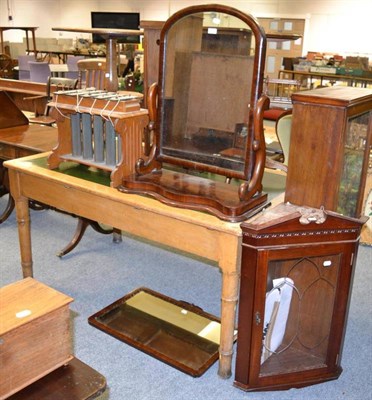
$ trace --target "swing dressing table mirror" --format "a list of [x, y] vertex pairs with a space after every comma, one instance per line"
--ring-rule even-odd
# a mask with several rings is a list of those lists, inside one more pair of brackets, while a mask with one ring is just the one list
[[263, 131], [263, 110], [268, 107], [268, 98], [261, 97], [266, 46], [265, 33], [253, 17], [235, 9], [220, 5], [190, 6], [172, 15], [165, 23], [160, 38], [159, 82], [150, 87], [147, 100], [150, 120], [149, 128], [153, 138], [152, 144], [148, 158], [137, 160], [136, 173], [124, 177], [119, 191], [148, 195], [173, 206], [208, 212], [224, 220], [233, 222], [242, 221], [266, 205], [267, 197], [262, 191], [261, 181], [265, 162], [265, 147]]

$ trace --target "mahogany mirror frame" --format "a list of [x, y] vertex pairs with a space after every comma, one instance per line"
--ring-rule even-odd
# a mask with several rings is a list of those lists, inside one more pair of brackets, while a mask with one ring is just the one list
[[[190, 15], [200, 13], [212, 12], [228, 14], [243, 21], [251, 28], [255, 43], [254, 51], [255, 59], [253, 67], [251, 97], [249, 102], [250, 106], [248, 118], [249, 134], [253, 137], [254, 113], [263, 90], [264, 74], [264, 68], [266, 52], [266, 36], [263, 30], [254, 17], [241, 11], [231, 7], [217, 4], [201, 5], [188, 7], [177, 12], [170, 17], [165, 23], [162, 29], [160, 37], [159, 66], [159, 83], [157, 86], [157, 97], [156, 101], [158, 105], [156, 112], [156, 116], [154, 129], [155, 133], [155, 158], [160, 162], [174, 164], [187, 168], [191, 167], [199, 170], [213, 173], [217, 173], [228, 177], [240, 179], [250, 179], [250, 150], [249, 146], [253, 144], [248, 139], [244, 154], [244, 160], [245, 164], [243, 172], [239, 171], [212, 166], [207, 164], [186, 160], [175, 160], [175, 158], [167, 155], [162, 151], [161, 135], [162, 113], [161, 105], [164, 99], [164, 86], [163, 88], [165, 64], [166, 60], [165, 56], [167, 41], [167, 34], [172, 27], [181, 19]], [[156, 99], [150, 99], [152, 103]]]
[[[144, 194], [152, 196], [164, 202], [178, 207], [195, 209], [209, 212], [229, 221], [240, 221], [245, 219], [250, 208], [256, 208], [266, 200], [267, 196], [262, 193], [262, 186], [261, 182], [265, 164], [265, 146], [263, 130], [263, 110], [268, 108], [269, 102], [268, 98], [262, 95], [264, 76], [264, 68], [266, 52], [266, 37], [265, 32], [254, 17], [232, 7], [216, 4], [187, 7], [175, 13], [165, 22], [160, 35], [159, 66], [159, 84], [153, 84], [150, 88], [148, 94], [148, 105], [150, 122], [149, 129], [153, 137], [153, 141], [148, 158], [138, 160], [136, 164], [136, 177], [124, 177], [122, 186], [118, 189], [124, 192]], [[246, 140], [240, 151], [239, 159], [233, 162], [243, 166], [238, 168], [227, 168], [213, 163], [209, 164], [195, 160], [185, 159], [167, 154], [164, 150], [162, 141], [163, 129], [165, 89], [164, 85], [166, 64], [167, 36], [172, 27], [181, 19], [194, 15], [213, 12], [227, 14], [240, 20], [249, 27], [254, 43], [251, 90], [249, 99], [242, 99], [248, 104], [244, 119], [248, 131]], [[230, 211], [225, 210], [231, 200], [217, 199], [206, 199], [198, 193], [184, 193], [175, 194], [174, 190], [170, 187], [172, 179], [176, 181], [174, 177], [163, 182], [158, 172], [162, 172], [163, 164], [169, 165], [188, 171], [195, 171], [220, 175], [225, 178], [227, 182], [233, 178], [244, 181], [237, 186], [221, 189], [225, 198], [225, 191], [237, 193]], [[206, 190], [199, 190], [199, 192], [208, 193], [206, 197], [214, 190], [215, 182], [211, 182]], [[182, 187], [188, 187], [189, 183], [182, 182]], [[206, 178], [200, 177], [200, 181]]]

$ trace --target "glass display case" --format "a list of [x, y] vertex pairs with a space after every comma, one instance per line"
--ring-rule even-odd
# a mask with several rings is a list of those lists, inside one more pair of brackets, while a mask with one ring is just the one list
[[372, 90], [364, 88], [336, 86], [299, 92], [292, 95], [293, 107], [293, 113], [291, 139], [285, 200], [298, 205], [306, 205], [319, 208], [323, 207], [351, 217], [358, 217], [362, 215], [363, 205], [363, 197], [365, 190], [368, 167], [371, 162], [372, 124]]
[[254, 222], [242, 224], [243, 235], [242, 274], [240, 295], [235, 385], [245, 390], [273, 390], [304, 386], [338, 378], [342, 371], [341, 362], [342, 348], [360, 232], [365, 219], [354, 219], [331, 212], [307, 207], [299, 207], [285, 203], [270, 209]]

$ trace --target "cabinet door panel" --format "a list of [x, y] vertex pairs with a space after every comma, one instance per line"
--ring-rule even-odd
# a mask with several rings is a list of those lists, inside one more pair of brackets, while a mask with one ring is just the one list
[[262, 350], [261, 355], [259, 377], [264, 377], [292, 373], [305, 370], [312, 370], [327, 367], [328, 346], [332, 339], [331, 327], [335, 304], [337, 288], [342, 257], [340, 252], [315, 255], [313, 249], [307, 252], [302, 249], [302, 256], [276, 257], [280, 254], [271, 254], [267, 265], [266, 290], [263, 318], [263, 327], [258, 328], [257, 337], [262, 336]]

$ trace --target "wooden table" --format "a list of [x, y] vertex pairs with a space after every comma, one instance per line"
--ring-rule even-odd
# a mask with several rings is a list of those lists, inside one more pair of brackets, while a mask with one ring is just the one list
[[88, 29], [78, 28], [55, 27], [51, 29], [54, 31], [62, 31], [73, 32], [97, 34], [101, 35], [105, 38], [106, 42], [106, 73], [105, 77], [106, 81], [106, 90], [111, 91], [117, 91], [118, 89], [117, 57], [117, 39], [129, 35], [138, 36], [143, 34], [142, 30], [113, 29], [95, 28]]
[[[0, 90], [4, 91], [8, 94], [21, 110], [25, 111], [36, 112], [43, 115], [47, 101], [46, 93], [47, 93], [46, 87], [46, 83], [38, 83], [34, 82], [10, 79], [6, 79], [0, 78]], [[34, 99], [33, 101], [25, 100], [25, 98], [35, 96], [45, 96], [38, 99]], [[58, 88], [53, 88], [54, 92]]]
[[33, 50], [34, 51], [36, 51], [36, 47], [35, 30], [39, 27], [23, 27], [5, 26], [1, 26], [0, 29], [1, 50], [2, 53], [4, 53], [4, 45], [3, 32], [9, 30], [21, 30], [25, 31], [26, 36], [27, 50], [28, 51], [30, 51], [29, 40], [28, 32], [30, 31], [32, 36]]
[[41, 125], [36, 125], [28, 124], [30, 125], [25, 125], [8, 128], [0, 129], [0, 159], [6, 160], [49, 151], [56, 146], [58, 137], [58, 130], [52, 127]]
[[54, 57], [58, 58], [58, 63], [66, 64], [67, 63], [67, 59], [69, 55], [77, 56], [96, 57], [93, 55], [91, 56], [88, 51], [84, 52], [78, 52], [75, 50], [66, 51], [64, 50], [48, 50], [38, 49], [36, 53], [35, 51], [35, 56], [39, 59], [43, 61], [47, 61], [51, 62], [52, 58]]
[[240, 277], [241, 240], [242, 235], [239, 223], [230, 223], [204, 213], [167, 206], [153, 199], [131, 194], [125, 194], [109, 186], [109, 177], [89, 171], [86, 166], [74, 166], [65, 171], [48, 169], [46, 161], [49, 153], [45, 153], [5, 162], [9, 171], [11, 192], [15, 201], [17, 217], [23, 275], [25, 277], [33, 275], [30, 223], [28, 200], [32, 199], [62, 210], [115, 227], [134, 235], [217, 262], [222, 272], [221, 313], [221, 337], [219, 375], [227, 379], [231, 374], [231, 368], [235, 322], [235, 315]]
[[[4, 161], [12, 159], [45, 152], [50, 150], [57, 146], [58, 140], [58, 129], [48, 126], [27, 124], [10, 128], [6, 128], [0, 129], [0, 197], [9, 193], [9, 186], [8, 171], [3, 165]], [[90, 226], [96, 231], [102, 234], [110, 234], [112, 230], [103, 228], [94, 221], [79, 218], [77, 227], [74, 235], [71, 240], [57, 255], [61, 257], [71, 251], [78, 245], [84, 234], [87, 227]], [[11, 214], [15, 206], [13, 197], [9, 196], [7, 204], [0, 216], [0, 224], [4, 222]], [[117, 242], [121, 241], [121, 237], [114, 232], [114, 241]], [[31, 206], [40, 209], [40, 205], [36, 205], [32, 202]]]
[[[11, 159], [49, 151], [57, 145], [58, 130], [56, 128], [39, 125], [22, 125], [16, 127], [0, 129], [0, 181], [1, 191], [0, 196], [4, 194], [8, 193], [8, 176], [6, 168], [3, 167], [3, 161]], [[4, 211], [0, 216], [0, 223], [4, 222], [11, 213], [14, 208], [14, 201], [11, 195], [9, 199]]]
[[277, 73], [279, 78], [284, 78], [289, 76], [293, 79], [301, 80], [301, 78], [308, 79], [310, 80], [309, 88], [312, 89], [313, 87], [313, 79], [320, 80], [320, 85], [322, 86], [324, 82], [322, 81], [329, 81], [332, 86], [338, 81], [347, 82], [348, 86], [358, 86], [366, 88], [372, 84], [372, 79], [371, 77], [352, 75], [347, 75], [331, 74], [307, 71], [281, 70]]

